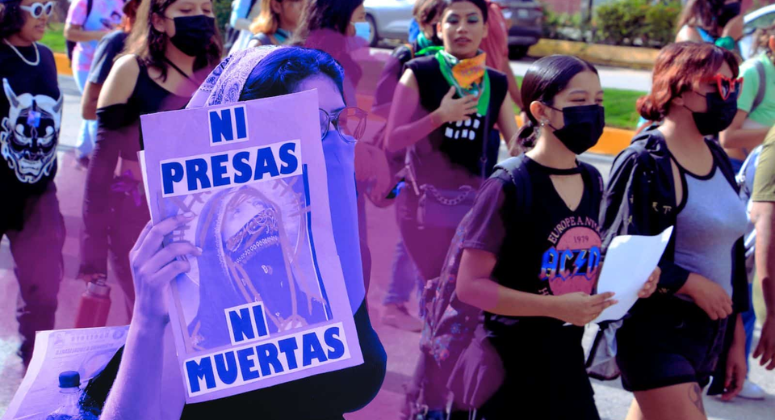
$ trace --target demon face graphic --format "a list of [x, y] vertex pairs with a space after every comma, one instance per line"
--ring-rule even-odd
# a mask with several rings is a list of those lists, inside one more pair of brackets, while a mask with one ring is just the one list
[[20, 182], [31, 184], [35, 183], [45, 176], [49, 176], [55, 161], [55, 153], [60, 127], [63, 96], [56, 100], [44, 95], [23, 94], [18, 96], [13, 92], [7, 79], [3, 79], [3, 88], [10, 105], [8, 116], [2, 119], [0, 126], [0, 153], [10, 167], [15, 173]]

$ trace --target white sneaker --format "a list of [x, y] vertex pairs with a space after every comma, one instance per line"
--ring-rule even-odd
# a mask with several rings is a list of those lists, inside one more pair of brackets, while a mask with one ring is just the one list
[[744, 383], [742, 391], [738, 395], [739, 397], [747, 399], [756, 400], [763, 400], [767, 395], [765, 391], [758, 385], [746, 379]]
[[410, 315], [407, 310], [403, 305], [386, 305], [383, 313], [382, 322], [387, 325], [407, 331], [416, 332], [421, 332], [423, 325], [422, 321]]

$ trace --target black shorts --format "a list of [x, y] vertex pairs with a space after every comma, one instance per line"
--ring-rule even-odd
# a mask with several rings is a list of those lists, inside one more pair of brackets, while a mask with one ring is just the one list
[[704, 388], [709, 382], [723, 348], [727, 320], [712, 321], [703, 310], [693, 303], [672, 297], [656, 297], [638, 302], [617, 333], [617, 362], [622, 374], [623, 387], [630, 392], [650, 390], [685, 383], [697, 383]]
[[496, 393], [481, 409], [479, 418], [486, 420], [540, 419], [545, 420], [600, 420], [594, 397], [594, 392], [585, 368], [584, 352], [581, 343], [585, 328], [570, 326], [563, 327], [561, 322], [538, 322], [532, 320], [512, 328], [512, 337], [491, 340], [496, 347], [502, 359], [506, 373], [504, 383]]

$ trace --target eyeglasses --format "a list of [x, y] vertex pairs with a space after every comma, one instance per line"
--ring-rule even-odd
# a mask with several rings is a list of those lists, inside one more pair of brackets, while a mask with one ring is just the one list
[[19, 6], [19, 8], [28, 12], [35, 19], [40, 19], [45, 12], [46, 17], [51, 17], [54, 11], [54, 7], [56, 6], [56, 2], [50, 1], [46, 3], [35, 3], [31, 6]]
[[319, 109], [321, 137], [322, 140], [327, 135], [332, 124], [347, 142], [350, 138], [354, 139], [352, 142], [360, 140], [364, 133], [366, 128], [366, 118], [368, 114], [362, 109], [355, 107], [347, 107], [332, 115], [322, 109]]
[[732, 94], [741, 92], [744, 79], [742, 78], [733, 79], [720, 74], [715, 74], [717, 75], [702, 79], [703, 82], [714, 84], [723, 100], [727, 100]]

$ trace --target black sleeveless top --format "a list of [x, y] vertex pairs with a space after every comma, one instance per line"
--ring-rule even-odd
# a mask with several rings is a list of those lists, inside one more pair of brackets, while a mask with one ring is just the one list
[[161, 86], [149, 75], [147, 65], [137, 56], [137, 60], [140, 70], [135, 87], [126, 103], [110, 105], [97, 110], [98, 131], [97, 140], [123, 138], [126, 146], [121, 148], [121, 158], [129, 160], [137, 160], [136, 154], [142, 147], [142, 133], [140, 129], [140, 116], [159, 112], [183, 109], [190, 100], [191, 96], [179, 96]]
[[[429, 183], [441, 188], [453, 188], [476, 181], [481, 182], [483, 159], [483, 141], [489, 140], [489, 135], [497, 121], [501, 107], [508, 91], [507, 77], [502, 73], [487, 67], [490, 83], [490, 98], [487, 115], [474, 115], [470, 121], [446, 123], [417, 144], [411, 155], [415, 172], [420, 184]], [[432, 55], [414, 59], [406, 64], [406, 68], [411, 69], [414, 74], [420, 88], [420, 105], [429, 113], [438, 109], [443, 98], [449, 90], [450, 86], [442, 74], [438, 60]], [[488, 144], [488, 154], [497, 152], [499, 145]], [[484, 171], [490, 174], [491, 167]]]

